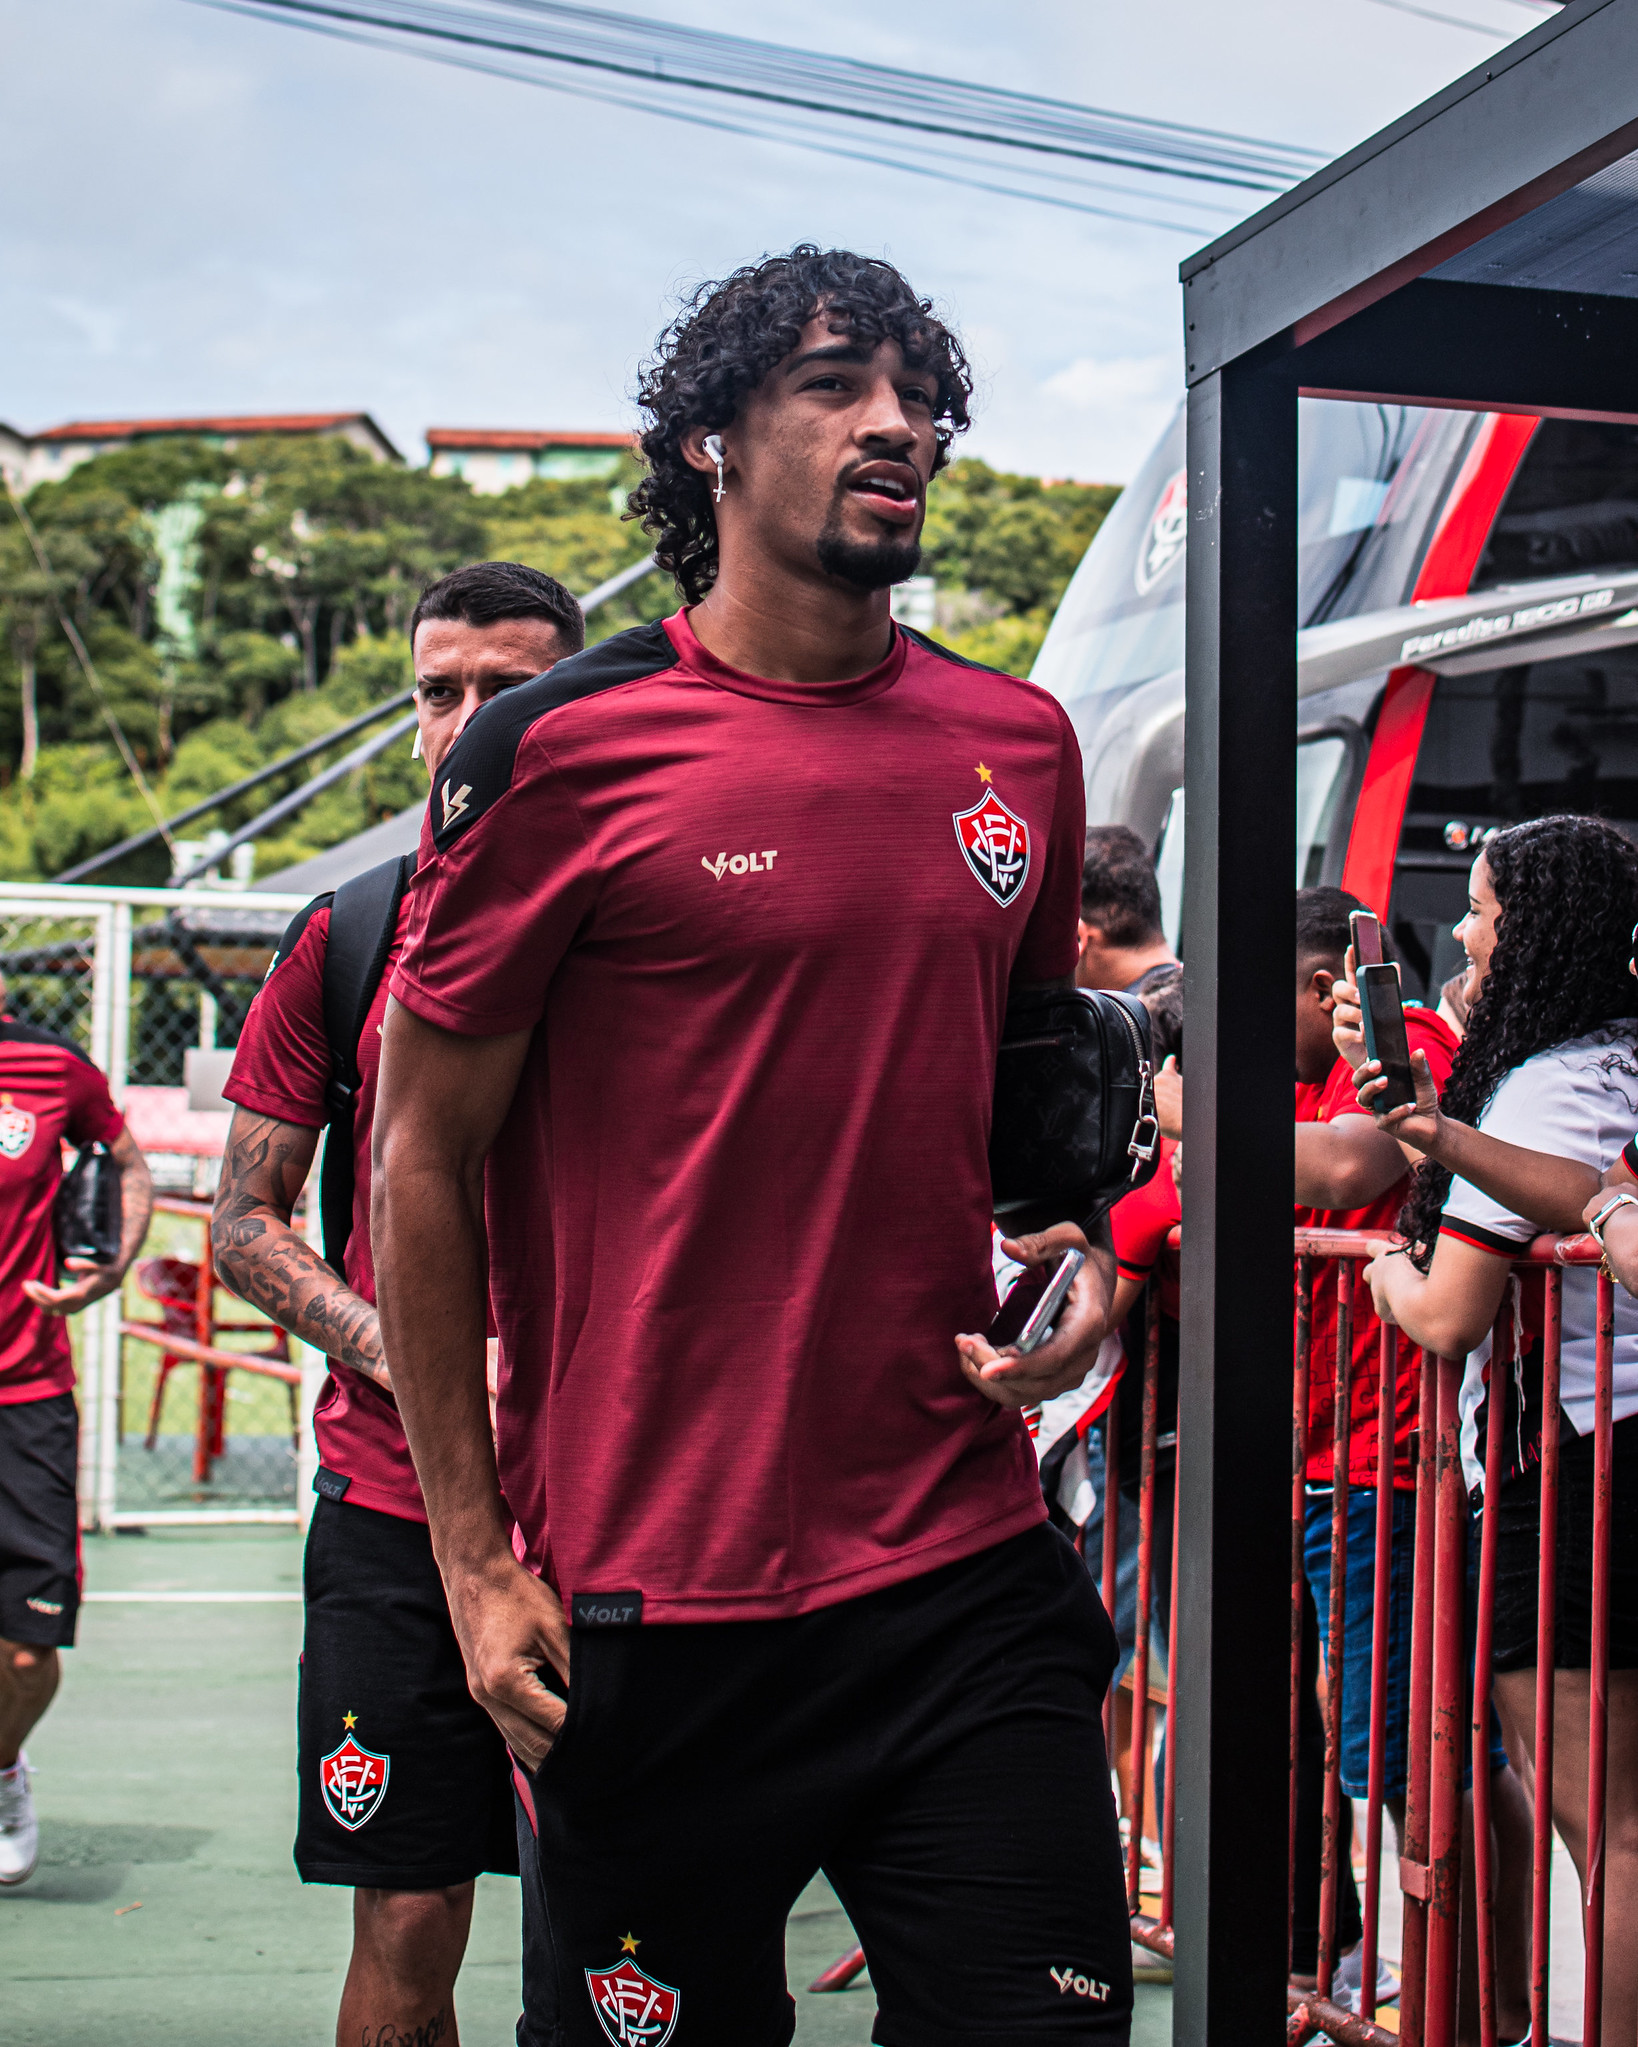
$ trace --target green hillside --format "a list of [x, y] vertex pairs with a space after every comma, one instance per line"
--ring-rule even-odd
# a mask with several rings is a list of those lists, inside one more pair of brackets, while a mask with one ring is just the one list
[[[266, 438], [228, 453], [193, 440], [157, 441], [93, 458], [60, 482], [37, 485], [25, 503], [47, 566], [9, 505], [0, 507], [0, 879], [45, 879], [150, 824], [152, 813], [115, 745], [114, 720], [167, 816], [412, 684], [405, 625], [423, 584], [464, 561], [487, 556], [530, 562], [582, 593], [646, 553], [646, 537], [619, 513], [637, 470], [617, 479], [535, 480], [498, 496], [476, 496], [462, 480], [375, 462], [339, 439]], [[1051, 485], [964, 459], [933, 486], [923, 564], [940, 582], [940, 637], [978, 661], [1026, 673], [1065, 583], [1117, 493], [1113, 486]], [[257, 872], [267, 874], [333, 844], [422, 796], [426, 782], [406, 740], [298, 813], [257, 846]], [[656, 573], [598, 611], [588, 625], [597, 639], [673, 607], [670, 584]], [[297, 782], [293, 775], [190, 827], [234, 829]], [[157, 847], [103, 871], [109, 881], [163, 883], [169, 858]], [[77, 628], [101, 688], [101, 700], [84, 674], [58, 614]]]

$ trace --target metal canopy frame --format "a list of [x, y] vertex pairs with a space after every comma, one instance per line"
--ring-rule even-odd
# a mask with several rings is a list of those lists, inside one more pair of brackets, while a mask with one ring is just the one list
[[[1638, 243], [1626, 281], [1611, 271], [1598, 291], [1544, 288], [1518, 260], [1520, 222], [1570, 239], [1567, 194], [1638, 149], [1638, 0], [1573, 0], [1569, 7], [1183, 264], [1187, 372], [1186, 899], [1190, 1073], [1183, 1151], [1187, 1232], [1183, 1251], [1174, 2040], [1190, 2047], [1238, 2047], [1285, 2038], [1292, 1298], [1290, 1216], [1292, 909], [1297, 711], [1297, 397], [1305, 394], [1598, 419], [1638, 419]], [[1513, 261], [1491, 265], [1470, 253], [1491, 234]], [[1638, 229], [1638, 183], [1625, 205]], [[1511, 281], [1473, 282], [1494, 267]]]

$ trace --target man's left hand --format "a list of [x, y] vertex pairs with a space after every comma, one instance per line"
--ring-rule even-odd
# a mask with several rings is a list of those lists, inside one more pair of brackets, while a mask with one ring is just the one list
[[1027, 1268], [1049, 1263], [1071, 1248], [1087, 1253], [1087, 1261], [1073, 1283], [1048, 1340], [1025, 1356], [1010, 1347], [997, 1353], [983, 1336], [966, 1333], [955, 1338], [960, 1365], [969, 1382], [1000, 1407], [1019, 1408], [1034, 1405], [1078, 1386], [1092, 1367], [1105, 1337], [1114, 1281], [1113, 1256], [1105, 1247], [1092, 1247], [1079, 1227], [1065, 1223], [1026, 1238], [1002, 1240], [1006, 1254]]
[[34, 1280], [23, 1280], [21, 1289], [29, 1299], [48, 1313], [65, 1316], [77, 1313], [93, 1302], [118, 1290], [124, 1278], [124, 1269], [116, 1265], [106, 1265], [80, 1258], [69, 1258], [63, 1262], [66, 1270], [83, 1274], [82, 1278], [70, 1284], [52, 1287]]

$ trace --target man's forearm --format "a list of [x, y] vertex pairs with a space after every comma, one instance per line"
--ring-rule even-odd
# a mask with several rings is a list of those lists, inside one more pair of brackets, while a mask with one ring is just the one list
[[1367, 1206], [1404, 1177], [1405, 1166], [1399, 1145], [1364, 1117], [1346, 1117], [1332, 1123], [1296, 1123], [1294, 1200], [1315, 1209], [1344, 1211]]
[[123, 1277], [141, 1250], [149, 1230], [153, 1206], [153, 1187], [151, 1174], [144, 1157], [127, 1135], [128, 1153], [117, 1147], [114, 1156], [120, 1170], [120, 1188], [122, 1221], [121, 1244], [117, 1265], [119, 1274]]
[[486, 1377], [486, 1287], [481, 1178], [476, 1190], [429, 1165], [413, 1166], [399, 1157], [376, 1182], [372, 1229], [386, 1342], [393, 1359], [397, 1394], [441, 1565], [461, 1571], [480, 1569], [501, 1550], [511, 1559], [509, 1522], [503, 1511], [489, 1416]]
[[1599, 1170], [1585, 1163], [1515, 1146], [1446, 1116], [1440, 1120], [1439, 1136], [1430, 1156], [1503, 1206], [1539, 1225], [1543, 1230], [1578, 1232], [1583, 1228], [1583, 1209], [1600, 1184]]
[[230, 1289], [301, 1341], [392, 1391], [376, 1310], [343, 1281], [308, 1242], [270, 1207], [245, 1200], [231, 1204], [212, 1224], [218, 1274]]

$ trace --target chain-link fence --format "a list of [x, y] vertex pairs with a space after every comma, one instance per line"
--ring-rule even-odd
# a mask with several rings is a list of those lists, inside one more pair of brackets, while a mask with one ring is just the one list
[[0, 885], [0, 962], [11, 1016], [64, 1037], [100, 1065], [153, 1171], [159, 1203], [148, 1241], [119, 1296], [95, 1305], [72, 1324], [80, 1376], [82, 1520], [89, 1526], [300, 1518], [312, 1466], [310, 1408], [325, 1364], [216, 1285], [208, 1246], [208, 1204], [215, 1187], [229, 1112], [188, 1104], [188, 1052], [231, 1049], [297, 898], [251, 892]]

